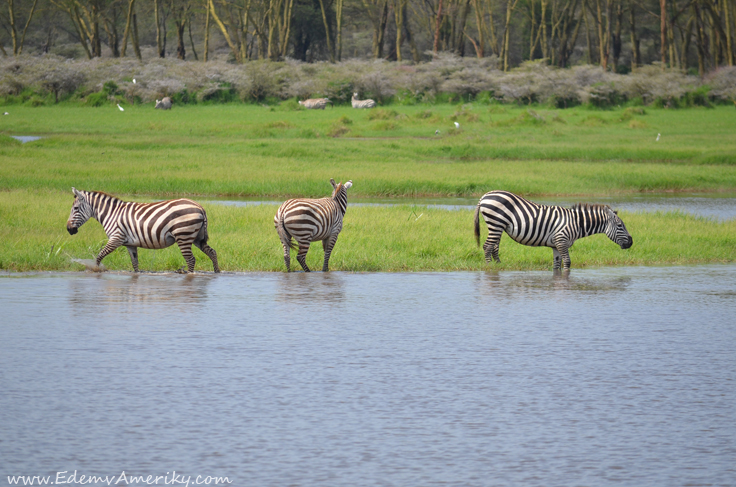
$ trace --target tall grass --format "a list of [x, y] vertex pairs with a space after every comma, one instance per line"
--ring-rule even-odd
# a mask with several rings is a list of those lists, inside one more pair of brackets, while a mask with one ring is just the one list
[[[349, 207], [330, 264], [331, 269], [337, 271], [415, 271], [552, 269], [552, 253], [551, 249], [526, 247], [512, 241], [504, 235], [500, 248], [501, 264], [487, 264], [473, 237], [472, 211], [454, 211], [408, 206], [386, 207]], [[94, 259], [107, 240], [100, 224], [90, 219], [74, 237], [67, 234], [65, 226], [73, 199], [71, 193], [31, 190], [0, 191], [0, 269], [16, 271], [43, 270], [84, 270], [73, 259]], [[615, 265], [693, 264], [736, 261], [736, 221], [720, 222], [679, 213], [621, 213], [622, 217], [634, 239], [634, 246], [625, 252], [602, 235], [580, 239], [570, 252], [574, 268]], [[205, 203], [209, 224], [210, 244], [217, 250], [221, 268], [226, 271], [284, 271], [283, 250], [272, 224], [277, 205], [235, 207]], [[164, 250], [139, 250], [140, 269], [148, 271], [172, 271], [185, 265], [180, 251], [174, 246]], [[128, 271], [132, 269], [127, 251], [122, 247], [103, 261], [107, 269]], [[320, 269], [323, 257], [321, 244], [312, 245], [307, 260], [310, 267]], [[211, 262], [196, 249], [197, 271], [212, 271]]]

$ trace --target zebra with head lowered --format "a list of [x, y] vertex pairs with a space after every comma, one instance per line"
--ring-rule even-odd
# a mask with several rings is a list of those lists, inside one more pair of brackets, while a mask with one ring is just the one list
[[624, 224], [615, 211], [606, 205], [577, 204], [570, 208], [555, 206], [539, 205], [512, 193], [504, 191], [492, 191], [485, 194], [476, 206], [474, 221], [476, 242], [480, 245], [479, 215], [482, 215], [488, 228], [488, 236], [483, 246], [486, 262], [493, 260], [499, 262], [499, 242], [504, 231], [516, 242], [530, 246], [544, 246], [553, 248], [554, 268], [559, 269], [562, 264], [566, 270], [570, 268], [569, 250], [577, 239], [600, 233], [604, 233], [624, 250], [632, 247], [633, 241]]
[[334, 179], [330, 179], [333, 189], [332, 197], [317, 199], [291, 199], [283, 203], [279, 208], [275, 216], [274, 223], [284, 249], [284, 256], [287, 272], [290, 272], [290, 248], [296, 248], [292, 238], [297, 242], [298, 248], [297, 260], [306, 272], [310, 271], [306, 262], [306, 256], [311, 242], [322, 241], [324, 252], [323, 272], [327, 272], [330, 256], [343, 225], [343, 218], [346, 212], [347, 204], [347, 191], [352, 185], [352, 181], [341, 183], [335, 183]]
[[372, 108], [376, 106], [376, 102], [372, 99], [358, 100], [358, 93], [354, 93], [352, 97], [351, 102], [353, 108], [361, 109], [366, 108]]
[[204, 209], [196, 202], [186, 199], [180, 199], [150, 203], [126, 202], [103, 192], [83, 191], [72, 188], [75, 198], [67, 224], [67, 230], [73, 236], [89, 218], [95, 218], [101, 223], [108, 238], [107, 243], [96, 258], [97, 267], [105, 257], [120, 246], [126, 246], [130, 255], [134, 271], [139, 272], [137, 248], [160, 249], [168, 247], [176, 243], [179, 247], [188, 267], [188, 272], [194, 272], [195, 262], [191, 247], [195, 245], [211, 259], [216, 273], [220, 272], [216, 251], [208, 245], [207, 217]]
[[298, 103], [308, 109], [320, 109], [324, 110], [327, 104], [333, 103], [327, 98], [318, 98], [316, 99], [309, 99], [302, 101], [298, 101]]

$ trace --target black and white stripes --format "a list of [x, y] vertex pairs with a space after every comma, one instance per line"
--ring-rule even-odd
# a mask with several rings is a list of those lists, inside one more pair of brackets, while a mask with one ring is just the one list
[[75, 199], [67, 225], [68, 232], [73, 235], [89, 218], [95, 218], [101, 223], [109, 240], [96, 258], [97, 267], [108, 254], [121, 246], [126, 246], [129, 252], [134, 270], [138, 272], [137, 248], [161, 249], [177, 243], [187, 263], [188, 272], [194, 272], [195, 262], [191, 247], [194, 244], [212, 260], [215, 272], [219, 272], [216, 250], [207, 245], [207, 217], [203, 208], [195, 202], [187, 199], [179, 199], [145, 204], [123, 201], [106, 193], [82, 191], [72, 188], [75, 195]]
[[290, 271], [290, 248], [295, 248], [292, 238], [297, 242], [298, 248], [297, 260], [305, 271], [310, 272], [305, 259], [311, 242], [322, 241], [324, 250], [324, 258], [323, 271], [328, 271], [328, 267], [330, 256], [343, 225], [343, 219], [347, 206], [347, 191], [352, 185], [352, 181], [341, 183], [335, 183], [334, 179], [330, 179], [333, 189], [332, 196], [328, 198], [314, 199], [290, 199], [280, 206], [274, 218], [274, 223], [284, 249], [284, 258], [287, 270]]
[[604, 233], [624, 250], [632, 246], [633, 241], [624, 224], [614, 211], [607, 205], [579, 204], [569, 208], [536, 204], [510, 192], [502, 191], [492, 191], [485, 194], [480, 200], [475, 210], [474, 223], [476, 241], [480, 244], [479, 216], [482, 215], [488, 227], [488, 236], [483, 246], [485, 256], [488, 263], [492, 259], [499, 262], [499, 245], [501, 236], [504, 231], [515, 241], [524, 245], [552, 247], [554, 256], [554, 268], [559, 269], [562, 263], [565, 269], [570, 269], [569, 249], [577, 239], [599, 233]]

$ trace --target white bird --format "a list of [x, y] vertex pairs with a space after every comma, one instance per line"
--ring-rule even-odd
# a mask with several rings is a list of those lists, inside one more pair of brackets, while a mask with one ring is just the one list
[[454, 124], [456, 128], [460, 128], [460, 124], [458, 122], [454, 122]]
[[439, 135], [440, 131], [438, 129], [435, 131], [435, 135]]
[[9, 115], [9, 113], [8, 112], [4, 112], [4, 115]]
[[660, 139], [661, 134], [659, 132], [656, 138], [657, 143]]
[[117, 103], [117, 107], [118, 107], [120, 111], [124, 111], [124, 108], [122, 107], [118, 104]]
[[132, 80], [133, 84], [136, 84], [136, 79], [135, 78]]

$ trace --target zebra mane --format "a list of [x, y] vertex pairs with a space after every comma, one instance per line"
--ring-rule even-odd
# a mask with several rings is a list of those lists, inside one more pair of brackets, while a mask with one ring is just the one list
[[91, 195], [94, 194], [103, 195], [108, 197], [114, 200], [123, 201], [119, 198], [103, 191], [87, 191], [85, 192]]
[[609, 205], [601, 204], [579, 203], [575, 203], [571, 208], [574, 210], [579, 210], [590, 211], [598, 209], [604, 210], [607, 209], [611, 209]]

